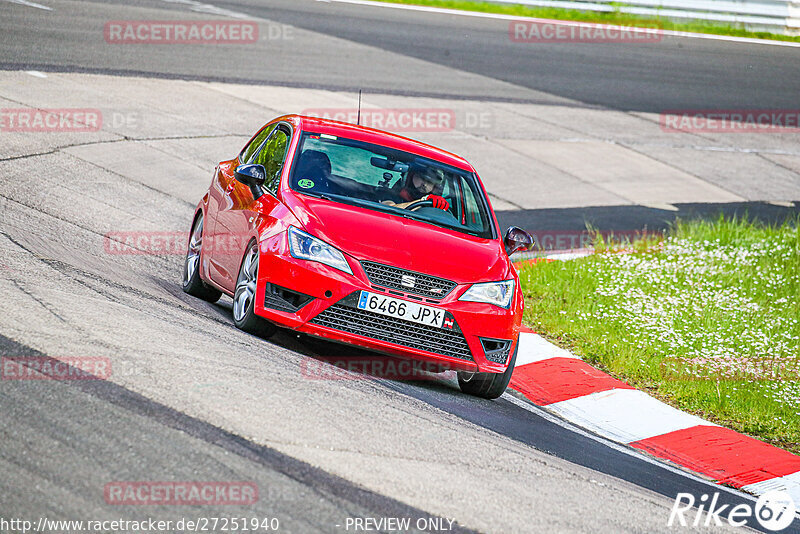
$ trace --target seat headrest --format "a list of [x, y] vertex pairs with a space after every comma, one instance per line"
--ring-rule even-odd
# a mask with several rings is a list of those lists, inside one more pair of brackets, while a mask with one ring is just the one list
[[305, 150], [301, 155], [297, 170], [298, 176], [302, 177], [301, 174], [307, 174], [313, 171], [324, 173], [327, 178], [331, 173], [332, 167], [329, 157], [323, 152], [316, 150]]

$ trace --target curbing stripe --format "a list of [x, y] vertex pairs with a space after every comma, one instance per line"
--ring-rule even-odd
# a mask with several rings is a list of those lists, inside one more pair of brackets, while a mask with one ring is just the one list
[[578, 357], [565, 350], [554, 345], [535, 333], [521, 332], [520, 337], [515, 371], [512, 378], [524, 373], [520, 368], [526, 365], [536, 362], [553, 358], [568, 358], [579, 359]]
[[800, 504], [800, 472], [796, 472], [788, 475], [744, 486], [740, 489], [758, 495], [766, 493], [769, 491], [776, 490], [786, 491], [793, 498], [794, 502]]
[[739, 488], [777, 478], [800, 471], [800, 457], [766, 443], [726, 428], [715, 426], [703, 426], [694, 428], [681, 430], [631, 443], [631, 446], [668, 460], [710, 477], [722, 484], [727, 484]]
[[638, 441], [675, 431], [710, 423], [698, 417], [685, 413], [659, 401], [641, 391], [633, 389], [613, 389], [548, 405], [548, 409], [577, 424], [609, 439], [623, 443]]
[[513, 372], [511, 386], [536, 404], [543, 406], [587, 395], [592, 393], [614, 389], [633, 389], [631, 386], [606, 374], [583, 361], [574, 357], [555, 357], [541, 361], [524, 365], [519, 372]]
[[[678, 410], [591, 367], [576, 356], [558, 347], [523, 327], [520, 334], [518, 360], [509, 387], [523, 394], [526, 398], [572, 423], [613, 441], [624, 444], [713, 479], [718, 483], [730, 485], [758, 496], [772, 490], [785, 490], [800, 506], [800, 456]], [[566, 400], [554, 401], [563, 396]]]

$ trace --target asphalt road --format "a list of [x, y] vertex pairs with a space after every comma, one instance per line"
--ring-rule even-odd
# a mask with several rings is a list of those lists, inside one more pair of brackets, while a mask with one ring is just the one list
[[[180, 292], [181, 257], [109, 255], [102, 247], [103, 237], [109, 230], [183, 228], [190, 221], [194, 199], [187, 195], [179, 173], [170, 179], [141, 179], [91, 163], [48, 138], [38, 137], [25, 154], [0, 160], [0, 284], [5, 310], [0, 316], [1, 356], [75, 357], [102, 356], [114, 363], [115, 374], [105, 381], [0, 381], [1, 517], [89, 519], [214, 516], [278, 517], [285, 532], [346, 532], [347, 517], [453, 519], [463, 531], [502, 532], [598, 531], [663, 532], [677, 492], [712, 493], [719, 487], [630, 454], [562, 424], [507, 397], [491, 402], [463, 396], [449, 377], [416, 384], [372, 379], [314, 380], [303, 371], [310, 360], [341, 352], [341, 347], [308, 343], [286, 331], [267, 341], [242, 334], [231, 325], [229, 298], [210, 306]], [[550, 47], [524, 53], [507, 41], [503, 24], [315, 2], [230, 3], [216, 5], [296, 26], [295, 38], [273, 41], [274, 55], [237, 46], [215, 49], [107, 46], [100, 30], [105, 20], [210, 17], [190, 10], [196, 4], [147, 1], [123, 4], [44, 0], [55, 12], [18, 4], [0, 3], [0, 67], [54, 71], [71, 70], [319, 87], [361, 87], [376, 91], [548, 103], [600, 104], [642, 110], [658, 101], [641, 84], [647, 82], [674, 106], [701, 107], [713, 100], [709, 82], [722, 95], [716, 106], [743, 106], [754, 94], [769, 94], [770, 106], [788, 106], [797, 69], [781, 84], [778, 73], [797, 60], [781, 48], [708, 42], [670, 41], [640, 49]], [[251, 481], [260, 488], [260, 501], [249, 507], [122, 507], [106, 504], [102, 489], [111, 481]], [[752, 56], [767, 70], [726, 92], [701, 70], [720, 73]], [[652, 61], [677, 64], [696, 73], [669, 82], [663, 72], [644, 72]], [[195, 157], [153, 135], [153, 148], [186, 158], [187, 165], [199, 165]], [[228, 132], [196, 134], [237, 148], [244, 140]], [[583, 77], [579, 71], [611, 63], [609, 73]], [[744, 496], [722, 490], [721, 503], [747, 502]], [[517, 53], [521, 65], [515, 75], [507, 62]], [[96, 144], [125, 142], [110, 135]], [[194, 119], [176, 114], [171, 122]], [[440, 49], [443, 57], [422, 57]]]
[[[268, 447], [261, 446], [165, 406], [103, 379], [68, 383], [33, 380], [4, 385], [0, 393], [0, 432], [5, 447], [0, 459], [4, 475], [0, 484], [3, 495], [1, 518], [24, 518], [36, 522], [38, 518], [84, 520], [115, 520], [141, 521], [150, 518], [176, 523], [184, 518], [237, 517], [271, 521], [277, 518], [279, 532], [312, 532], [335, 531], [337, 525], [345, 526], [347, 517], [402, 517], [417, 521], [444, 520], [367, 490]], [[110, 505], [104, 493], [105, 484], [140, 479], [143, 473], [161, 473], [163, 480], [194, 481], [248, 481], [258, 487], [258, 500], [252, 505], [177, 506], [159, 503], [148, 507], [144, 514], [139, 505]], [[0, 335], [2, 354], [47, 360], [46, 355]], [[455, 524], [452, 532], [471, 532]]]
[[[212, 2], [214, 6], [296, 28], [287, 34], [279, 28], [263, 28], [260, 36], [268, 41], [269, 50], [256, 53], [244, 45], [231, 45], [198, 53], [198, 48], [157, 45], [107, 45], [102, 38], [102, 26], [108, 20], [158, 20], [201, 15], [189, 2], [138, 1], [134, 2], [59, 2], [43, 2], [55, 8], [52, 12], [6, 5], [1, 6], [0, 68], [72, 69], [91, 72], [140, 73], [206, 80], [259, 82], [355, 90], [535, 102], [562, 102], [566, 99], [623, 110], [656, 112], [679, 109], [796, 109], [800, 84], [800, 55], [796, 48], [665, 36], [661, 42], [642, 44], [520, 44], [509, 40], [508, 21], [442, 15], [312, 0], [245, 0]], [[319, 36], [339, 38], [337, 43], [320, 42]], [[462, 73], [454, 79], [450, 72]]]

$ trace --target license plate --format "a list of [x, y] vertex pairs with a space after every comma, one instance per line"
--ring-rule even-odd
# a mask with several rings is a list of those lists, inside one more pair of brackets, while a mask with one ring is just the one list
[[358, 308], [391, 317], [410, 321], [428, 326], [434, 326], [438, 328], [442, 328], [444, 321], [445, 311], [441, 309], [431, 307], [382, 295], [376, 294], [366, 291], [361, 291], [358, 304]]

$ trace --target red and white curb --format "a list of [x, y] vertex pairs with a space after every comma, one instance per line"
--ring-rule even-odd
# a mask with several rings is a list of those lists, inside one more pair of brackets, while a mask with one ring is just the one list
[[554, 345], [523, 326], [515, 369], [509, 387], [525, 396], [529, 401], [576, 425], [612, 441], [626, 445], [704, 476], [716, 482], [759, 495], [774, 490], [785, 490], [800, 507], [800, 456], [678, 410], [593, 367], [571, 353]]

